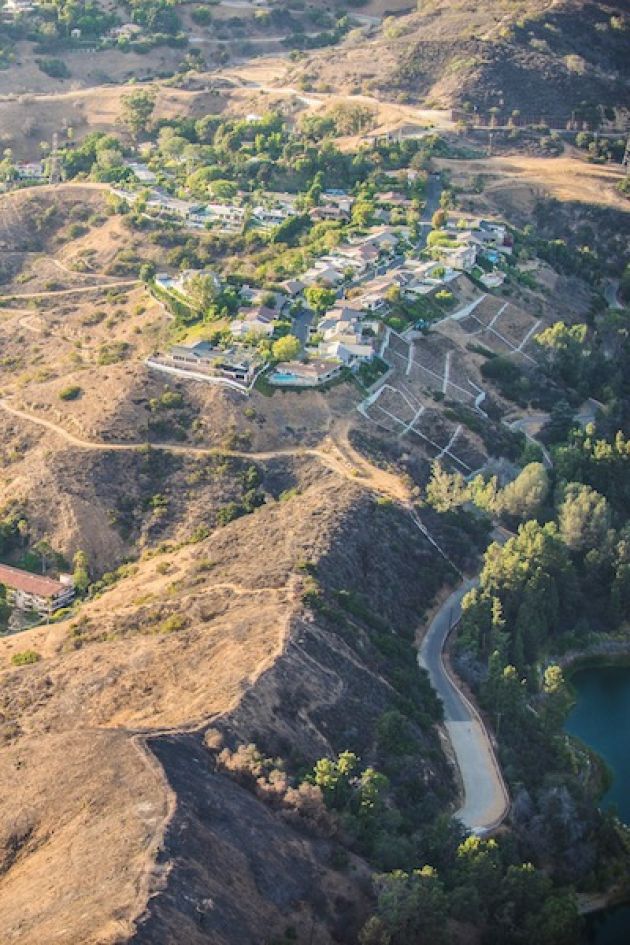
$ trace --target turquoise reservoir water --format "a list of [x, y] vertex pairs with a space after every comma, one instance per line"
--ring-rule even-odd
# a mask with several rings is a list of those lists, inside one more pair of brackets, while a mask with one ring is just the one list
[[571, 680], [577, 694], [577, 701], [566, 723], [567, 732], [577, 736], [597, 752], [607, 763], [613, 776], [612, 785], [602, 800], [602, 807], [614, 805], [620, 818], [630, 825], [630, 667], [595, 667], [577, 672]]
[[[595, 667], [577, 672], [571, 680], [577, 695], [577, 701], [567, 720], [566, 729], [594, 749], [607, 762], [613, 778], [611, 786], [602, 799], [602, 807], [614, 806], [619, 817], [630, 825], [630, 667]], [[630, 905], [610, 910], [593, 920], [589, 941], [599, 945], [628, 945], [630, 941]]]

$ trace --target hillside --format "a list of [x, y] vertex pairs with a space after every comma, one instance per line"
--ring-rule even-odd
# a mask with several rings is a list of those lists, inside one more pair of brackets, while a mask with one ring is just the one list
[[55, 1], [0, 20], [0, 580], [0, 775], [0, 945], [550, 945], [582, 942], [578, 898], [626, 891], [630, 846], [621, 826], [598, 807], [605, 766], [563, 731], [572, 696], [561, 671], [575, 652], [626, 653], [630, 615], [630, 391], [628, 387], [630, 180], [622, 163], [630, 105], [630, 16], [621, 0], [219, 0]]
[[370, 92], [387, 98], [398, 97], [439, 107], [460, 106], [468, 102], [484, 113], [496, 105], [506, 118], [516, 108], [527, 121], [556, 120], [563, 124], [581, 103], [628, 109], [630, 102], [627, 7], [623, 2], [591, 2], [587, 0], [520, 0], [508, 3], [498, 0], [480, 4], [464, 0], [424, 0], [417, 14], [386, 21], [373, 39], [354, 35], [336, 49], [317, 52], [300, 62], [293, 75], [315, 89], [320, 85], [333, 87], [338, 91]]
[[[190, 942], [257, 942], [261, 921], [271, 929], [315, 920], [316, 942], [327, 943], [337, 920], [349, 927], [357, 921], [362, 867], [353, 878], [330, 874], [331, 843], [286, 822], [219, 772], [201, 779], [200, 772], [214, 761], [200, 738], [210, 722], [226, 745], [254, 741], [268, 753], [309, 762], [329, 751], [351, 747], [367, 760], [378, 757], [371, 735], [377, 718], [392, 705], [403, 705], [394, 689], [393, 664], [378, 652], [373, 626], [360, 619], [325, 616], [302, 603], [307, 579], [299, 564], [305, 560], [330, 602], [346, 587], [407, 642], [409, 670], [414, 666], [409, 629], [435, 593], [443, 572], [425, 541], [403, 514], [376, 504], [356, 488], [330, 479], [306, 490], [299, 500], [274, 504], [219, 531], [205, 542], [143, 561], [119, 584], [83, 608], [78, 620], [36, 629], [0, 642], [3, 719], [0, 916], [6, 942], [38, 945], [48, 930], [62, 943], [179, 942], [184, 929]], [[446, 802], [452, 790], [434, 732], [415, 723], [419, 753], [413, 763], [429, 805], [432, 794]], [[39, 664], [9, 669], [9, 654], [27, 646], [42, 654]], [[378, 541], [383, 529], [398, 536], [398, 554]], [[21, 819], [16, 822], [10, 798], [21, 796]], [[218, 878], [233, 874], [238, 885], [229, 890]], [[269, 881], [260, 885], [262, 850]], [[224, 905], [213, 910], [203, 905], [215, 898]], [[95, 879], [106, 864], [107, 883]], [[151, 759], [154, 750], [165, 772]]]

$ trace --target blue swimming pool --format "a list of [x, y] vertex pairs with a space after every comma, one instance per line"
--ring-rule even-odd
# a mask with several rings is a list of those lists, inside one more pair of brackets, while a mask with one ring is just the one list
[[279, 372], [275, 372], [269, 376], [270, 383], [285, 384], [297, 383], [298, 381], [295, 375]]

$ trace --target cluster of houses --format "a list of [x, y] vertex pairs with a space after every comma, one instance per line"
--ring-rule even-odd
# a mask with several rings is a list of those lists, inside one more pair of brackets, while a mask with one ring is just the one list
[[[491, 267], [475, 270], [481, 282], [489, 288], [500, 285], [506, 274], [493, 266], [512, 251], [509, 234], [505, 225], [491, 221], [461, 219], [443, 228], [444, 239], [433, 246], [430, 258], [415, 258], [404, 253], [411, 240], [409, 228], [384, 225], [373, 228], [369, 234], [350, 240], [318, 259], [298, 277], [285, 280], [272, 291], [243, 286], [240, 291], [241, 307], [229, 327], [234, 344], [228, 348], [200, 342], [190, 346], [178, 345], [165, 357], [149, 359], [152, 365], [216, 379], [245, 390], [250, 388], [264, 364], [256, 351], [257, 339], [273, 337], [280, 321], [285, 322], [308, 309], [305, 293], [312, 286], [325, 287], [334, 293], [335, 303], [318, 319], [310, 318], [304, 348], [308, 361], [280, 362], [268, 376], [269, 382], [277, 386], [316, 387], [333, 379], [345, 368], [354, 369], [375, 357], [383, 330], [383, 318], [394, 299], [416, 300], [447, 286], [463, 272], [472, 273], [482, 255]], [[177, 277], [159, 274], [155, 281], [163, 288], [186, 295], [186, 283], [195, 273], [188, 270]], [[342, 209], [343, 192], [331, 193], [337, 208]], [[203, 272], [212, 279], [218, 289], [220, 282], [216, 274]]]
[[[248, 204], [243, 201], [243, 194], [239, 198], [239, 202], [196, 202], [174, 197], [156, 185], [158, 176], [144, 163], [136, 161], [129, 161], [126, 166], [132, 171], [137, 181], [151, 188], [146, 203], [147, 211], [157, 216], [175, 217], [184, 225], [193, 229], [205, 228], [209, 226], [218, 228], [227, 232], [235, 232], [243, 228], [246, 223], [263, 228], [270, 228], [278, 225], [298, 213], [296, 206], [297, 194], [274, 194], [263, 204]], [[129, 204], [135, 203], [142, 196], [137, 192], [117, 188], [114, 192]]]
[[[279, 225], [301, 212], [299, 208], [299, 194], [276, 192], [267, 194], [264, 200], [258, 203], [248, 201], [249, 194], [239, 193], [234, 201], [216, 202], [195, 202], [173, 197], [157, 185], [158, 177], [145, 162], [135, 161], [126, 161], [127, 168], [131, 171], [138, 182], [151, 187], [147, 203], [147, 209], [157, 215], [173, 216], [192, 229], [210, 226], [229, 232], [239, 231], [246, 223], [262, 228], [269, 228]], [[319, 205], [310, 209], [308, 213], [313, 221], [334, 220], [349, 222], [354, 198], [341, 190], [328, 190], [321, 195]], [[119, 189], [116, 194], [131, 204], [139, 199], [139, 193]]]

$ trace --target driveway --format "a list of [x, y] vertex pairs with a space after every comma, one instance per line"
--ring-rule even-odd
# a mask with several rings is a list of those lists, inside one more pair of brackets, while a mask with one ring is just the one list
[[305, 346], [309, 336], [309, 330], [314, 318], [314, 312], [307, 308], [301, 308], [298, 314], [293, 317], [293, 323], [292, 332], [300, 341], [303, 347]]

